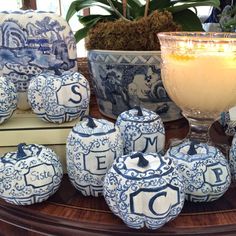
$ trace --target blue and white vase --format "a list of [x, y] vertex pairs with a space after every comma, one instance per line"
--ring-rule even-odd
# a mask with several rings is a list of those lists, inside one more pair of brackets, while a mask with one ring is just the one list
[[124, 155], [134, 151], [147, 152], [159, 152], [163, 151], [165, 143], [165, 131], [163, 123], [159, 115], [154, 112], [144, 108], [136, 107], [122, 113], [118, 116], [116, 123], [120, 130], [124, 141]]
[[155, 229], [159, 228], [169, 221], [175, 218], [182, 210], [185, 198], [183, 181], [171, 159], [159, 155], [155, 153], [144, 154], [140, 153], [133, 153], [130, 155], [125, 155], [116, 159], [114, 163], [106, 175], [104, 183], [104, 196], [106, 201], [112, 212], [123, 220], [129, 227], [138, 229], [145, 226], [151, 229]]
[[162, 82], [160, 65], [161, 59], [161, 55], [160, 51], [128, 51], [94, 50], [90, 50], [88, 53], [88, 58], [89, 66], [99, 109], [102, 114], [111, 118], [116, 119], [119, 114], [132, 108], [137, 105], [153, 111], [159, 114], [163, 121], [170, 121], [178, 119], [182, 117], [180, 109], [169, 98]]
[[186, 195], [186, 199], [190, 201], [197, 202], [204, 202], [213, 201], [219, 198], [226, 192], [230, 185], [231, 181], [230, 170], [228, 162], [222, 153], [215, 147], [209, 145], [205, 143], [201, 143], [193, 142], [186, 140], [178, 145], [170, 147], [167, 151], [166, 157], [171, 158], [177, 166], [178, 170], [183, 177], [184, 181]]
[[104, 178], [107, 171], [111, 166], [115, 159], [123, 154], [123, 143], [119, 129], [112, 123], [103, 119], [96, 119], [88, 116], [86, 120], [85, 118], [81, 122], [74, 126], [68, 137], [66, 146], [67, 172], [71, 182], [83, 195], [87, 196], [91, 195], [94, 196], [98, 196], [102, 195]]
[[17, 106], [17, 93], [15, 85], [9, 80], [4, 77], [1, 77], [0, 75], [0, 124], [10, 118]]
[[27, 94], [26, 94], [31, 78], [43, 72], [54, 71], [60, 70], [65, 71], [70, 70], [77, 71], [77, 56], [75, 39], [73, 33], [65, 19], [53, 13], [29, 10], [26, 11], [18, 10], [16, 11], [4, 11], [0, 12], [0, 33], [1, 37], [0, 44], [0, 76], [4, 76], [12, 80], [16, 85], [19, 96], [18, 108], [23, 109], [28, 109], [29, 105], [27, 102]]
[[28, 92], [28, 100], [34, 113], [36, 114], [45, 121], [56, 123], [68, 122], [81, 117], [85, 114], [89, 106], [90, 96], [90, 89], [89, 84], [85, 77], [81, 74], [77, 72], [71, 72], [67, 71], [60, 75], [56, 75], [52, 73], [44, 73], [37, 76], [31, 80], [29, 85]]
[[20, 144], [19, 143], [17, 152], [11, 152], [7, 153], [0, 158], [0, 197], [6, 201], [13, 204], [20, 205], [29, 205], [41, 202], [47, 199], [56, 192], [60, 185], [63, 174], [62, 166], [56, 154], [52, 150], [41, 145], [31, 144], [32, 145]]

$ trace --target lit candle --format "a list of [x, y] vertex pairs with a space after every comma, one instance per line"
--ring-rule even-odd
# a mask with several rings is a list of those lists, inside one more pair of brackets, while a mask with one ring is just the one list
[[163, 47], [162, 60], [163, 60], [162, 75], [165, 87], [169, 95], [175, 102], [179, 106], [184, 110], [200, 111], [203, 113], [211, 112], [217, 114], [228, 109], [236, 104], [236, 57], [235, 53], [236, 49], [235, 44], [230, 44], [230, 39], [231, 38], [217, 41], [202, 37], [203, 38], [194, 38], [194, 40], [183, 37], [179, 41], [175, 41], [175, 45], [172, 47]]

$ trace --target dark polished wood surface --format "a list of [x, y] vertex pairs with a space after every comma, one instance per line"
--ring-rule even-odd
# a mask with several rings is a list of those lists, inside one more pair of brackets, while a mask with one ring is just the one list
[[[186, 202], [182, 213], [175, 219], [158, 230], [149, 230], [145, 229], [139, 230], [134, 230], [129, 228], [117, 217], [110, 211], [103, 198], [87, 197], [82, 196], [70, 183], [67, 176], [65, 175], [61, 185], [56, 194], [46, 201], [42, 203], [29, 206], [19, 206], [11, 205], [0, 199], [0, 235], [48, 235], [83, 235], [87, 236], [98, 235], [190, 235], [236, 235], [236, 187], [232, 184], [228, 191], [219, 200], [209, 203], [195, 203]], [[166, 131], [167, 141], [171, 138], [183, 138], [187, 134], [188, 126], [185, 118], [174, 122], [165, 123]], [[210, 133], [216, 142], [226, 143], [230, 144], [231, 138], [225, 136], [221, 127], [218, 123], [214, 123]], [[102, 117], [97, 108], [96, 103], [92, 99], [91, 108], [91, 115], [95, 117]]]

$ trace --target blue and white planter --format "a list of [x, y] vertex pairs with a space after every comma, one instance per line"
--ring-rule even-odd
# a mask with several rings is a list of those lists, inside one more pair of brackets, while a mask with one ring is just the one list
[[121, 132], [124, 143], [124, 155], [134, 151], [147, 152], [159, 152], [163, 151], [165, 143], [165, 131], [163, 123], [159, 115], [154, 112], [144, 108], [136, 107], [135, 108], [124, 112], [119, 115], [117, 119], [116, 124], [119, 128]]
[[53, 71], [57, 70], [66, 71], [68, 70], [77, 71], [77, 59], [76, 44], [74, 36], [67, 22], [61, 17], [53, 13], [29, 10], [25, 11], [17, 10], [19, 11], [4, 11], [0, 12], [0, 32], [1, 36], [0, 45], [0, 76], [5, 76], [13, 81], [16, 85], [19, 96], [18, 108], [23, 109], [28, 109], [27, 96], [26, 92], [31, 78], [43, 72]]
[[191, 142], [186, 140], [178, 145], [170, 147], [166, 153], [166, 157], [171, 158], [177, 166], [178, 170], [183, 177], [184, 181], [186, 195], [186, 199], [190, 201], [197, 202], [204, 202], [213, 201], [219, 198], [226, 192], [230, 185], [231, 181], [230, 169], [228, 162], [222, 153], [216, 147], [210, 146], [205, 143], [199, 143]]
[[154, 111], [159, 114], [164, 121], [169, 121], [178, 119], [182, 117], [180, 110], [169, 98], [162, 84], [160, 67], [161, 57], [160, 51], [120, 51], [98, 50], [92, 50], [88, 52], [89, 66], [100, 112], [106, 116], [116, 119], [118, 115], [125, 111], [130, 109], [137, 105]]
[[159, 155], [155, 153], [144, 154], [140, 153], [132, 153], [131, 155], [127, 155], [117, 158], [112, 166], [106, 175], [104, 183], [104, 196], [106, 201], [112, 212], [123, 220], [129, 227], [138, 229], [145, 226], [151, 229], [155, 229], [159, 228], [169, 221], [178, 216], [182, 209], [185, 197], [183, 181], [171, 159]]
[[81, 74], [77, 72], [71, 72], [67, 71], [60, 75], [56, 75], [52, 73], [44, 73], [37, 76], [31, 80], [29, 85], [28, 92], [28, 100], [34, 113], [36, 114], [45, 121], [56, 123], [68, 122], [81, 117], [87, 112], [89, 106], [90, 96], [90, 89], [89, 84], [85, 77]]
[[98, 196], [102, 195], [104, 178], [107, 171], [111, 166], [115, 159], [123, 154], [123, 143], [119, 129], [111, 122], [101, 119], [96, 119], [88, 117], [74, 126], [68, 137], [66, 146], [67, 172], [71, 182], [83, 195], [87, 196], [91, 195], [94, 196]]
[[2, 123], [11, 117], [13, 113], [17, 106], [17, 93], [15, 85], [9, 80], [4, 77], [0, 77], [0, 124]]
[[19, 144], [17, 152], [11, 152], [7, 153], [0, 158], [0, 197], [6, 201], [13, 204], [20, 205], [30, 205], [35, 203], [39, 203], [47, 199], [56, 192], [60, 185], [63, 174], [62, 166], [56, 154], [50, 149], [40, 145], [32, 144], [31, 145]]

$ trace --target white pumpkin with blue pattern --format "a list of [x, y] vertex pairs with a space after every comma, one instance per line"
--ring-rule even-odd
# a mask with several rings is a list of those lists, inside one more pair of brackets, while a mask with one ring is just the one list
[[124, 112], [119, 115], [117, 119], [116, 124], [120, 129], [124, 142], [124, 154], [130, 153], [134, 151], [147, 152], [145, 153], [152, 152], [159, 152], [163, 151], [165, 143], [165, 131], [163, 123], [159, 115], [154, 112], [144, 108], [138, 106], [130, 110]]
[[229, 159], [229, 164], [231, 173], [232, 181], [236, 181], [236, 133], [233, 138], [231, 148], [230, 146]]
[[83, 195], [87, 196], [91, 195], [94, 196], [98, 196], [102, 195], [104, 178], [107, 171], [111, 166], [115, 159], [123, 154], [123, 144], [119, 130], [113, 123], [103, 119], [97, 119], [87, 116], [81, 122], [74, 126], [68, 137], [67, 142], [67, 172], [71, 182]]
[[13, 113], [17, 106], [17, 91], [15, 86], [10, 80], [5, 78], [6, 77], [0, 77], [0, 124], [2, 123], [11, 117]]
[[56, 123], [68, 122], [81, 117], [85, 114], [88, 108], [90, 99], [90, 89], [89, 84], [85, 77], [81, 74], [77, 72], [65, 72], [58, 75], [50, 73], [44, 73], [32, 79], [30, 82], [28, 90], [28, 99], [32, 109], [37, 115], [45, 121]]
[[60, 185], [63, 174], [62, 166], [57, 155], [50, 149], [40, 145], [33, 144], [29, 145], [23, 144], [18, 144], [18, 151], [12, 152], [7, 153], [0, 158], [0, 197], [6, 201], [13, 204], [20, 205], [29, 205], [41, 202], [46, 200], [57, 191]]
[[175, 218], [182, 210], [185, 198], [183, 181], [171, 159], [161, 156], [156, 153], [151, 153], [147, 154], [139, 152], [135, 152], [128, 155], [122, 156], [116, 159], [106, 175], [104, 183], [104, 196], [106, 201], [112, 212], [123, 220], [129, 227], [138, 229], [145, 226], [151, 229], [155, 229], [159, 228], [169, 221]]
[[204, 202], [213, 201], [219, 198], [226, 192], [230, 185], [231, 181], [230, 171], [229, 167], [228, 162], [220, 150], [213, 146], [211, 146], [205, 143], [200, 143], [193, 141], [187, 140], [177, 145], [170, 147], [166, 154], [167, 157], [172, 159], [176, 164], [179, 171], [183, 176], [185, 185], [186, 199], [190, 201], [197, 202]]

